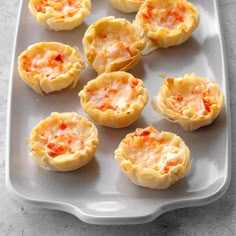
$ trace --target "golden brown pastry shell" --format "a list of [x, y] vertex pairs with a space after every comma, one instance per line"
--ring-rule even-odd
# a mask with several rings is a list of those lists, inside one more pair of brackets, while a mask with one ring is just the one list
[[[70, 86], [74, 87], [76, 84], [81, 73], [85, 66], [85, 64], [77, 48], [74, 48], [64, 44], [56, 42], [41, 42], [30, 46], [18, 56], [18, 72], [22, 80], [29, 86], [38, 93], [43, 95], [50, 93], [54, 91], [59, 91], [65, 88]], [[43, 74], [37, 73], [28, 72], [24, 63], [24, 57], [27, 56], [31, 59], [35, 58], [37, 54], [42, 54], [47, 51], [55, 51], [64, 55], [69, 56], [71, 64], [71, 68], [65, 73], [57, 75], [54, 79], [50, 80]]]
[[[140, 137], [132, 137], [133, 133], [127, 134], [125, 138], [121, 141], [118, 147], [115, 151], [115, 158], [124, 174], [128, 177], [130, 181], [139, 186], [154, 189], [164, 189], [168, 188], [182, 178], [187, 174], [191, 167], [190, 153], [189, 149], [185, 143], [180, 137], [173, 133], [161, 131], [160, 134], [161, 137], [170, 140], [169, 142], [177, 147], [182, 150], [180, 158], [181, 158], [182, 162], [176, 166], [172, 166], [167, 173], [162, 173], [157, 169], [150, 167], [143, 167], [141, 163], [136, 164], [131, 162], [129, 158], [129, 150], [133, 147], [129, 147], [129, 142], [131, 146], [134, 141], [135, 143], [135, 139]], [[142, 130], [147, 130], [151, 132], [159, 132], [150, 126]], [[148, 155], [148, 153], [144, 153], [143, 156]]]
[[[59, 171], [70, 171], [78, 169], [88, 163], [92, 159], [95, 154], [98, 143], [98, 132], [95, 126], [89, 121], [85, 118], [73, 112], [69, 112], [61, 113], [53, 112], [50, 116], [40, 122], [33, 128], [29, 139], [28, 140], [28, 144], [32, 153], [31, 158], [41, 167], [48, 170]], [[58, 155], [52, 158], [44, 148], [42, 148], [44, 141], [45, 143], [45, 138], [41, 138], [41, 133], [46, 129], [50, 129], [50, 124], [59, 124], [63, 121], [70, 121], [74, 122], [76, 121], [79, 127], [81, 132], [87, 132], [86, 129], [89, 129], [89, 134], [85, 134], [88, 136], [89, 142], [84, 149], [79, 150], [74, 153], [70, 153]]]
[[[144, 49], [144, 44], [137, 35], [135, 29], [131, 23], [125, 19], [117, 18], [112, 16], [102, 18], [91, 25], [87, 29], [83, 38], [83, 42], [84, 52], [87, 58], [88, 62], [97, 73], [100, 74], [105, 72], [120, 71], [126, 71], [132, 68], [139, 62], [140, 58], [140, 51]], [[101, 64], [98, 68], [98, 66], [94, 67], [94, 61], [97, 55], [98, 50], [95, 46], [95, 42], [97, 35], [111, 33], [109, 32], [120, 34], [118, 33], [123, 33], [131, 39], [132, 43], [128, 45], [130, 53], [131, 53], [130, 57], [124, 60], [116, 60], [117, 58], [107, 64]]]
[[187, 94], [190, 90], [190, 89], [208, 81], [210, 81], [209, 79], [197, 76], [193, 73], [188, 73], [182, 77], [174, 79], [174, 84], [172, 85], [168, 84], [168, 79], [164, 80], [164, 81], [157, 96], [153, 98], [152, 102], [152, 106], [154, 110], [155, 110], [160, 114], [167, 119], [171, 121], [179, 124], [184, 130], [188, 131], [192, 131], [196, 130], [201, 127], [209, 125], [216, 119], [222, 109], [224, 105], [224, 96], [215, 81], [211, 80], [212, 86], [214, 86], [212, 95], [216, 101], [210, 106], [210, 112], [206, 112], [205, 114], [198, 114], [193, 108], [189, 107], [185, 107], [183, 114], [181, 114], [174, 110], [170, 104], [170, 99], [173, 94], [173, 90], [177, 89], [180, 94]]
[[[146, 0], [140, 7], [138, 12], [135, 18], [134, 23], [138, 33], [144, 40], [146, 44], [145, 48], [142, 52], [144, 55], [158, 48], [167, 48], [171, 46], [179, 45], [185, 42], [191, 36], [193, 32], [198, 26], [200, 17], [197, 8], [191, 3], [186, 0]], [[150, 26], [150, 23], [146, 22], [141, 13], [147, 11], [147, 5], [156, 8], [173, 8], [176, 4], [180, 4], [184, 6], [186, 10], [189, 15], [188, 19], [186, 19], [176, 27], [170, 30], [162, 26], [155, 26], [154, 29]]]
[[134, 78], [132, 74], [122, 71], [117, 72], [103, 73], [93, 80], [89, 81], [82, 91], [79, 94], [80, 98], [80, 102], [83, 109], [93, 121], [100, 125], [115, 128], [120, 128], [128, 126], [137, 120], [141, 114], [142, 111], [147, 103], [149, 95], [147, 90], [144, 86], [143, 82], [138, 78], [138, 85], [136, 86], [137, 98], [134, 104], [133, 102], [130, 106], [126, 111], [120, 111], [119, 113], [113, 110], [107, 109], [109, 110], [102, 111], [96, 107], [96, 104], [90, 102], [90, 98], [88, 93], [85, 91], [96, 89], [103, 89], [104, 84], [108, 85], [114, 81], [119, 78], [123, 78], [127, 83]]
[[90, 15], [91, 4], [91, 0], [83, 0], [81, 4], [81, 6], [78, 10], [76, 14], [70, 17], [62, 17], [60, 16], [62, 15], [52, 8], [48, 9], [45, 13], [41, 12], [38, 12], [35, 7], [35, 5], [39, 5], [40, 7], [40, 0], [30, 0], [29, 3], [28, 7], [32, 15], [36, 18], [37, 22], [46, 28], [50, 30], [58, 31], [67, 30], [71, 30], [77, 27], [83, 22], [84, 18]]

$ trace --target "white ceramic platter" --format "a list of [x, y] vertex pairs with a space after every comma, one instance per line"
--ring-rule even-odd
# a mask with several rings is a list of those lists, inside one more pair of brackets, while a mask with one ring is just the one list
[[[180, 46], [157, 50], [150, 54], [143, 57], [141, 62], [130, 72], [143, 80], [150, 93], [150, 99], [140, 118], [128, 128], [118, 129], [99, 127], [100, 144], [95, 157], [89, 164], [79, 170], [67, 173], [51, 172], [40, 168], [31, 160], [29, 150], [26, 143], [26, 139], [35, 125], [54, 111], [61, 112], [74, 111], [86, 116], [82, 110], [79, 101], [78, 93], [89, 80], [96, 77], [95, 72], [88, 66], [82, 75], [76, 88], [70, 89], [44, 96], [37, 95], [34, 91], [22, 82], [17, 73], [17, 56], [30, 45], [42, 41], [56, 41], [78, 47], [82, 53], [81, 40], [88, 25], [102, 17], [112, 15], [132, 20], [134, 15], [122, 14], [112, 9], [108, 0], [92, 0], [92, 13], [81, 26], [72, 31], [62, 32], [49, 31], [37, 24], [27, 8], [28, 0], [23, 0], [21, 6], [10, 80], [8, 123], [8, 132], [6, 164], [6, 181], [10, 192], [23, 201], [40, 207], [61, 210], [73, 214], [85, 222], [97, 224], [134, 224], [147, 222], [154, 219], [162, 213], [173, 209], [200, 205], [209, 203], [220, 197], [226, 190], [230, 181], [230, 165], [231, 161], [230, 152], [231, 147], [229, 94], [218, 8], [216, 0], [191, 0], [200, 10], [201, 20], [198, 28], [187, 42]], [[152, 190], [136, 186], [124, 176], [114, 158], [113, 152], [117, 147], [122, 138], [137, 127], [145, 127], [151, 124], [160, 131], [162, 130], [176, 133], [183, 138], [191, 150], [192, 168], [187, 176], [167, 190]], [[188, 72], [193, 72], [204, 77], [215, 78], [225, 95], [225, 106], [219, 117], [212, 125], [193, 132], [186, 132], [179, 126], [163, 119], [153, 111], [150, 104], [151, 98], [157, 94], [163, 79], [160, 74], [165, 72], [167, 76], [178, 77]]]

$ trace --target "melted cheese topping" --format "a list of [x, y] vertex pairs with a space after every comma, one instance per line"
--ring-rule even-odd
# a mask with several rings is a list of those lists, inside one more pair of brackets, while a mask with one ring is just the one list
[[[216, 93], [217, 86], [215, 82], [211, 80], [200, 81], [196, 84], [187, 84], [187, 81], [183, 82], [182, 80], [175, 80], [169, 77], [166, 84], [169, 90], [169, 94], [168, 103], [167, 102], [168, 107], [181, 114], [188, 108], [192, 109], [199, 115], [204, 115], [211, 111], [211, 106], [218, 103], [217, 98], [218, 93]], [[181, 89], [184, 83], [185, 90]]]
[[51, 158], [64, 154], [72, 154], [77, 152], [83, 149], [90, 144], [90, 138], [93, 134], [91, 127], [82, 126], [75, 116], [70, 118], [72, 119], [52, 118], [43, 124], [43, 130], [42, 127], [35, 129], [39, 136], [39, 142], [37, 142], [36, 146], [32, 147], [33, 152], [35, 148], [45, 150]]
[[81, 0], [58, 0], [40, 0], [36, 2], [35, 1], [34, 6], [37, 12], [44, 13], [45, 13], [48, 11], [52, 10], [58, 13], [61, 13], [61, 16], [62, 18], [67, 17], [71, 17], [75, 15], [81, 7]]
[[157, 8], [153, 6], [150, 6], [146, 4], [146, 6], [141, 13], [141, 17], [142, 16], [144, 21], [148, 21], [149, 23], [153, 28], [153, 30], [157, 27], [163, 27], [169, 30], [176, 28], [182, 23], [187, 20], [188, 13], [187, 15], [186, 10], [186, 9], [184, 5], [176, 2], [176, 6], [171, 6], [168, 8], [161, 8], [159, 5]]
[[176, 143], [172, 143], [172, 138], [171, 140], [161, 133], [150, 127], [144, 129], [138, 128], [134, 133], [133, 132], [125, 142], [127, 149], [128, 153], [127, 158], [132, 162], [130, 163], [140, 165], [144, 168], [151, 168], [160, 171], [161, 174], [167, 173], [172, 166], [176, 166], [183, 163], [180, 157], [183, 151]]
[[126, 35], [116, 32], [112, 33], [106, 33], [97, 35], [97, 36], [94, 41], [94, 47], [95, 47], [97, 51], [96, 56], [94, 60], [93, 65], [95, 68], [100, 66], [101, 64], [105, 65], [116, 62], [123, 61], [130, 58], [131, 54], [129, 49], [129, 45], [133, 42]]
[[96, 105], [97, 108], [103, 111], [110, 110], [108, 109], [113, 110], [117, 112], [121, 112], [125, 111], [129, 109], [130, 105], [136, 102], [137, 100], [137, 94], [136, 87], [139, 83], [137, 79], [135, 78], [127, 82], [125, 79], [119, 78], [119, 79], [112, 81], [109, 84], [107, 83], [103, 86], [95, 90], [87, 89], [86, 91], [88, 95], [89, 93], [89, 101]]
[[25, 70], [28, 72], [34, 74], [32, 75], [39, 74], [40, 74], [49, 78], [47, 79], [52, 79], [56, 77], [56, 76], [60, 74], [67, 73], [69, 69], [70, 69], [72, 65], [70, 61], [69, 62], [69, 57], [63, 54], [64, 53], [59, 53], [56, 51], [52, 51], [48, 50], [46, 51], [38, 54], [32, 58], [31, 56], [26, 54], [23, 59], [24, 60]]

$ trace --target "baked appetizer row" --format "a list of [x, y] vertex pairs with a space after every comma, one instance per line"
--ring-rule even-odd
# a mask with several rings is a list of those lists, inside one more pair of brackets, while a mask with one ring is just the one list
[[[126, 0], [111, 0], [112, 6], [121, 11], [128, 12], [138, 11], [133, 24], [124, 19], [116, 19], [112, 16], [102, 18], [88, 27], [83, 39], [84, 50], [87, 57], [88, 61], [98, 73], [114, 71], [115, 70], [127, 70], [133, 67], [140, 59], [140, 52], [146, 54], [159, 47], [166, 48], [172, 46], [181, 44], [186, 41], [197, 27], [199, 23], [199, 14], [197, 8], [191, 3], [186, 0], [148, 0], [144, 1]], [[79, 25], [90, 12], [91, 5], [90, 0], [67, 0], [63, 1], [41, 0], [31, 0], [29, 4], [29, 8], [32, 14], [36, 17], [37, 21], [48, 29], [59, 30], [67, 30], [72, 29]]]
[[146, 54], [157, 48], [161, 47], [166, 48], [172, 46], [181, 44], [187, 40], [191, 36], [192, 32], [196, 29], [199, 23], [199, 14], [197, 8], [191, 3], [186, 0], [111, 0], [111, 3], [114, 8], [118, 10], [126, 13], [137, 12], [135, 19], [133, 23], [139, 36], [140, 36], [145, 43], [145, 47], [142, 53]]
[[[198, 25], [199, 21], [199, 15], [195, 6], [185, 0], [170, 0], [166, 1], [156, 0], [146, 0], [140, 7], [133, 24], [125, 19], [116, 18], [112, 16], [102, 18], [89, 26], [85, 33], [82, 41], [85, 55], [89, 64], [99, 74], [106, 72], [119, 71], [126, 71], [132, 68], [138, 63], [141, 58], [140, 54], [146, 54], [155, 49], [161, 47], [165, 48], [183, 43], [189, 38]], [[38, 21], [50, 28], [56, 29], [67, 28], [74, 28], [73, 22], [80, 23], [79, 17], [89, 12], [84, 10], [90, 8], [90, 1], [69, 0], [65, 1], [37, 0], [32, 0], [29, 5], [31, 12], [34, 12]], [[26, 50], [25, 54], [29, 53], [31, 57], [48, 50], [54, 50], [58, 48], [60, 54], [63, 50], [63, 46], [58, 44], [49, 44], [45, 43], [33, 45]], [[35, 89], [40, 93], [44, 92], [44, 88], [37, 88], [38, 85], [34, 85]], [[82, 60], [80, 61], [80, 70], [84, 68]], [[24, 79], [29, 83], [29, 78]], [[31, 65], [30, 59], [27, 63]], [[29, 59], [25, 55], [25, 60]], [[79, 56], [77, 50], [77, 57], [81, 57]], [[61, 62], [59, 57], [58, 62]]]
[[[122, 170], [133, 183], [145, 187], [156, 189], [162, 189], [167, 188], [186, 175], [189, 170], [191, 165], [190, 156], [190, 151], [182, 139], [175, 134], [168, 132], [159, 132], [151, 126], [143, 129], [138, 128], [132, 133], [128, 134], [120, 143], [118, 147], [115, 151], [115, 158], [118, 162]], [[83, 117], [75, 113], [58, 113], [54, 112], [50, 116], [39, 123], [32, 131], [29, 141], [29, 145], [32, 152], [32, 156], [38, 165], [49, 170], [64, 171], [68, 171], [78, 169], [89, 162], [95, 154], [98, 143], [98, 132], [94, 124]], [[136, 120], [140, 115], [147, 102], [148, 96], [147, 89], [144, 88], [142, 81], [133, 77], [130, 73], [122, 72], [101, 73], [96, 79], [90, 81], [79, 94], [81, 98], [81, 104], [83, 108], [93, 121], [100, 125], [118, 128], [127, 126]], [[172, 121], [179, 123], [186, 130], [192, 131], [202, 126], [210, 124], [218, 115], [224, 104], [224, 99], [223, 94], [219, 89], [217, 84], [212, 80], [205, 78], [197, 77], [195, 74], [191, 73], [179, 78], [169, 78], [165, 80], [157, 96], [153, 99], [152, 104], [157, 111]]]
[[[168, 78], [164, 80], [157, 96], [152, 99], [152, 108], [165, 118], [182, 126], [185, 131], [193, 131], [201, 127], [211, 124], [219, 114], [223, 107], [224, 103], [224, 96], [216, 82], [211, 79], [200, 77], [193, 73], [189, 73], [179, 78]], [[90, 81], [79, 94], [82, 107], [91, 119], [100, 125], [116, 128], [126, 127], [138, 119], [148, 100], [149, 94], [143, 83], [140, 79], [135, 78], [129, 73], [120, 71], [120, 72], [103, 73], [93, 80]]]
[[[147, 90], [144, 86], [142, 80], [136, 78], [129, 73], [122, 71], [106, 73], [101, 74], [95, 79], [90, 81], [79, 94], [81, 101], [81, 106], [85, 111], [94, 121], [100, 125], [116, 128], [126, 127], [135, 121], [139, 116], [147, 103], [149, 95]], [[180, 78], [167, 78], [163, 83], [157, 96], [152, 100], [152, 107], [166, 118], [181, 125], [185, 130], [192, 131], [204, 126], [212, 123], [218, 115], [224, 104], [224, 99], [223, 95], [215, 81], [197, 76], [192, 72]], [[60, 43], [49, 42], [47, 43], [39, 43], [31, 46], [18, 57], [18, 69], [20, 77], [32, 88], [38, 93], [45, 94], [63, 89], [69, 86], [74, 87], [84, 67], [84, 63], [77, 49]]]
[[[133, 183], [145, 187], [156, 189], [162, 189], [167, 188], [186, 175], [189, 170], [191, 165], [190, 152], [183, 140], [175, 134], [168, 132], [159, 132], [151, 126], [144, 129], [138, 128], [134, 132], [127, 135], [121, 142], [115, 152], [115, 158], [123, 171]], [[49, 170], [58, 171], [69, 171], [78, 169], [88, 163], [95, 155], [98, 144], [98, 132], [95, 126], [85, 118], [74, 112], [68, 113], [58, 113], [54, 112], [48, 117], [43, 120], [33, 128], [31, 135], [28, 141], [33, 160], [41, 167]]]

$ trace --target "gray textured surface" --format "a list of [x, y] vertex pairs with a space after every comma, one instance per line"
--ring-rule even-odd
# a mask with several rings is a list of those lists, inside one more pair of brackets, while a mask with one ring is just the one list
[[[216, 202], [200, 207], [175, 210], [164, 214], [151, 223], [133, 226], [99, 226], [86, 224], [80, 221], [75, 217], [66, 213], [29, 207], [11, 199], [9, 194], [6, 189], [4, 177], [5, 135], [7, 99], [7, 94], [10, 69], [10, 64], [13, 46], [19, 2], [18, 0], [1, 0], [0, 9], [0, 84], [0, 193], [0, 235], [93, 235], [168, 235], [236, 235], [236, 185], [234, 169], [236, 162], [234, 159], [236, 152], [235, 140], [236, 134], [236, 127], [234, 122], [232, 122], [232, 178], [230, 186], [228, 190], [224, 196]], [[228, 66], [232, 120], [235, 121], [236, 103], [236, 36], [236, 0], [219, 0], [220, 4], [220, 11], [222, 18], [223, 29]]]

